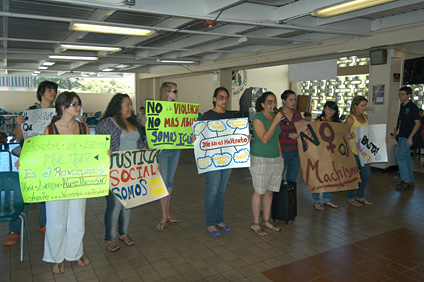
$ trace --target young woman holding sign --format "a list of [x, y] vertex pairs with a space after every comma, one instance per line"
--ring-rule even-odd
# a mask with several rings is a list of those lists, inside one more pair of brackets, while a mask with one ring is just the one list
[[[73, 261], [77, 261], [79, 265], [83, 267], [88, 265], [89, 261], [83, 255], [83, 239], [85, 231], [85, 221], [86, 199], [74, 199], [70, 200], [51, 201], [46, 202], [46, 208], [47, 220], [45, 237], [43, 261], [54, 263], [53, 271], [56, 275], [64, 272], [64, 260]], [[57, 97], [55, 106], [57, 115], [52, 119], [51, 123], [46, 129], [44, 134], [89, 134], [88, 126], [75, 120], [75, 118], [79, 117], [82, 105], [79, 96], [74, 92], [63, 92]]]
[[[355, 142], [356, 141], [352, 138], [349, 140], [351, 149], [354, 154], [356, 162], [360, 171], [361, 181], [358, 185], [359, 186], [355, 198], [355, 190], [351, 190], [347, 191], [348, 195], [348, 202], [355, 206], [362, 206], [362, 204], [369, 205], [373, 204], [365, 199], [365, 188], [371, 174], [370, 164], [365, 164], [362, 166], [359, 159], [358, 152]], [[368, 103], [367, 99], [363, 96], [357, 96], [353, 98], [351, 106], [351, 113], [346, 120], [345, 124], [347, 125], [349, 133], [354, 137], [354, 132], [356, 127], [369, 125], [368, 120], [368, 116], [364, 113]]]
[[[140, 135], [141, 129], [139, 124], [133, 111], [132, 102], [128, 95], [119, 93], [113, 96], [106, 109], [104, 114], [95, 130], [96, 134], [106, 134], [111, 135], [111, 141], [110, 145], [111, 151], [134, 150], [145, 147]], [[104, 218], [105, 224], [105, 241], [107, 250], [113, 252], [118, 251], [120, 248], [115, 239], [117, 235], [116, 230], [117, 223], [119, 235], [118, 239], [124, 242], [128, 246], [134, 245], [135, 241], [128, 235], [130, 215], [130, 210], [124, 207], [113, 193], [109, 192], [107, 199], [107, 205]]]
[[250, 169], [254, 190], [251, 202], [252, 207], [253, 221], [250, 227], [258, 236], [265, 236], [268, 234], [262, 230], [260, 223], [260, 217], [261, 205], [263, 212], [263, 220], [262, 226], [277, 232], [282, 230], [270, 223], [271, 206], [274, 191], [279, 192], [284, 167], [279, 139], [280, 129], [278, 126], [283, 117], [282, 112], [274, 113], [274, 109], [276, 106], [276, 96], [271, 92], [265, 92], [256, 101], [256, 113], [252, 120], [253, 126], [254, 140], [251, 145], [251, 165]]
[[[338, 107], [336, 102], [332, 101], [327, 101], [324, 105], [324, 107], [322, 113], [316, 120], [318, 121], [335, 122], [339, 122], [339, 112]], [[332, 202], [331, 201], [331, 193], [329, 192], [326, 192], [322, 193], [312, 193], [312, 197], [314, 201], [314, 203], [313, 207], [318, 210], [321, 211], [325, 211], [324, 206], [328, 206], [332, 208], [338, 208], [340, 207]]]

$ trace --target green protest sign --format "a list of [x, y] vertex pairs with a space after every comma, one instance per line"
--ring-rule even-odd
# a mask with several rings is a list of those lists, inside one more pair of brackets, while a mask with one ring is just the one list
[[144, 204], [168, 196], [168, 192], [160, 173], [158, 165], [157, 158], [161, 150], [144, 150], [116, 151], [111, 155], [110, 186], [110, 190], [122, 204], [126, 208], [130, 208]]
[[184, 103], [161, 101], [147, 101], [146, 106], [146, 115], [147, 119], [146, 126], [147, 139], [149, 148], [174, 149], [190, 149], [194, 147], [191, 139], [192, 130], [191, 125], [198, 120], [198, 104]]
[[110, 158], [107, 153], [110, 146], [110, 135], [42, 135], [30, 138], [25, 141], [20, 158], [19, 177], [23, 198], [26, 203], [98, 197], [107, 195], [109, 191]]

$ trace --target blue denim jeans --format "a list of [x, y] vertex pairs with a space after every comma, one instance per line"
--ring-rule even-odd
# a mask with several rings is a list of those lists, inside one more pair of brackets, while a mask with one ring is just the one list
[[227, 185], [231, 175], [232, 169], [224, 169], [222, 170], [210, 171], [205, 173], [206, 183], [206, 189], [204, 201], [205, 203], [205, 209], [206, 227], [214, 226], [216, 224], [223, 223], [223, 212], [224, 208], [225, 196]]
[[318, 203], [323, 204], [331, 201], [331, 196], [330, 192], [325, 192], [323, 193], [312, 193], [312, 198], [314, 201], [314, 203]]
[[[296, 182], [297, 177], [300, 166], [300, 161], [299, 156], [298, 149], [294, 149], [296, 150], [282, 150], [283, 157], [284, 161], [284, 164], [283, 179], [284, 179], [289, 182]], [[284, 178], [284, 177], [285, 172], [286, 174], [286, 178]]]
[[174, 178], [175, 174], [178, 164], [181, 150], [179, 149], [166, 149], [161, 152], [158, 157], [158, 162], [160, 165], [160, 172], [164, 182], [169, 192], [173, 191]]
[[[359, 184], [358, 182], [358, 187], [356, 195], [356, 197], [360, 198], [364, 198], [366, 185], [371, 175], [371, 173], [370, 164], [364, 164], [364, 166], [361, 166], [358, 155], [354, 155], [357, 165], [358, 166], [361, 178], [361, 182]], [[353, 199], [355, 196], [355, 190], [349, 190], [347, 191], [348, 195], [348, 199]]]
[[[41, 227], [46, 225], [46, 213], [45, 202], [41, 202], [40, 205], [40, 210], [38, 223], [38, 227]], [[9, 222], [9, 232], [20, 233], [21, 231], [21, 219], [18, 217], [17, 219]], [[24, 211], [28, 217], [29, 204], [24, 204]]]
[[407, 144], [407, 138], [403, 137], [399, 137], [398, 140], [398, 146], [396, 155], [396, 159], [398, 166], [401, 180], [405, 182], [414, 182], [414, 175], [412, 169], [412, 165], [410, 153], [410, 148]]
[[[119, 235], [128, 235], [130, 215], [131, 209], [127, 209], [123, 206], [112, 192], [109, 192], [109, 194], [106, 198], [107, 204], [104, 218], [105, 228], [105, 240], [110, 241], [115, 240], [116, 236], [116, 229], [117, 223], [118, 225], [118, 229]], [[119, 225], [118, 221], [119, 219]]]

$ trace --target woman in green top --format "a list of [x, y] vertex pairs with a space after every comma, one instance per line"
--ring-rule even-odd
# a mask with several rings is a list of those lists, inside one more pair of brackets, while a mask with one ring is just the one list
[[276, 96], [271, 92], [266, 92], [256, 101], [256, 110], [257, 114], [252, 119], [253, 125], [254, 141], [251, 146], [251, 164], [250, 171], [252, 178], [254, 188], [254, 192], [252, 196], [252, 203], [253, 222], [250, 229], [260, 236], [265, 236], [268, 234], [263, 231], [260, 225], [260, 217], [261, 205], [263, 212], [263, 221], [262, 226], [277, 232], [282, 230], [270, 223], [270, 216], [273, 193], [275, 191], [279, 191], [280, 187], [283, 169], [284, 167], [279, 140], [280, 130], [279, 125], [283, 115], [279, 111], [276, 115], [273, 110], [276, 106]]

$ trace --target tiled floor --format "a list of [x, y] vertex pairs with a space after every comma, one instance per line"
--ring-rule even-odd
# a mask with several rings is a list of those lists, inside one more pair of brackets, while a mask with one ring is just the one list
[[[32, 241], [26, 250], [24, 263], [19, 263], [19, 244], [11, 247], [0, 245], [0, 281], [271, 281], [311, 281], [347, 281], [351, 279], [358, 281], [421, 281], [423, 272], [423, 238], [424, 174], [416, 174], [416, 188], [412, 191], [398, 192], [389, 187], [399, 181], [396, 172], [386, 174], [373, 172], [367, 190], [367, 196], [375, 205], [368, 207], [354, 207], [346, 202], [346, 192], [332, 193], [333, 201], [341, 206], [337, 209], [326, 208], [324, 212], [313, 210], [311, 197], [299, 176], [298, 181], [298, 217], [288, 224], [277, 222], [283, 232], [271, 232], [265, 237], [258, 237], [249, 228], [251, 221], [250, 199], [253, 190], [248, 169], [234, 169], [228, 188], [225, 209], [225, 222], [233, 227], [233, 231], [216, 238], [211, 237], [204, 229], [203, 200], [205, 185], [204, 176], [197, 174], [192, 153], [184, 150], [178, 167], [171, 207], [172, 215], [181, 221], [176, 225], [168, 225], [162, 233], [155, 229], [161, 214], [158, 202], [132, 209], [130, 234], [136, 241], [136, 245], [128, 247], [121, 244], [121, 250], [115, 253], [105, 251], [103, 236], [104, 230], [103, 221], [105, 199], [88, 199], [84, 245], [85, 253], [92, 263], [83, 269], [74, 262], [65, 262], [65, 274], [53, 276], [50, 264], [42, 262], [43, 248], [43, 234], [37, 231], [38, 204], [32, 205], [29, 214]], [[0, 223], [0, 241], [7, 236], [7, 223]]]

